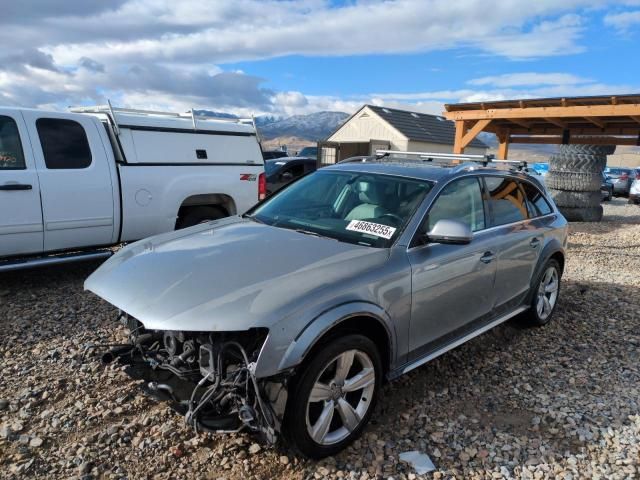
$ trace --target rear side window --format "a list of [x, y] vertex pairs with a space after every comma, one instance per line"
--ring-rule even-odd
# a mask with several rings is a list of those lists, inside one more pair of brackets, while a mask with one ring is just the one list
[[445, 187], [434, 203], [429, 212], [427, 222], [427, 231], [431, 231], [437, 221], [444, 219], [448, 219], [460, 221], [468, 225], [473, 232], [477, 231], [485, 228], [485, 219], [483, 201], [480, 185], [477, 178], [464, 178], [452, 182]]
[[534, 186], [526, 182], [522, 182], [522, 186], [524, 190], [529, 208], [532, 217], [543, 216], [551, 213], [552, 209], [544, 197], [544, 195]]
[[17, 125], [15, 121], [11, 117], [5, 116], [0, 116], [0, 170], [10, 170], [25, 169], [26, 167], [21, 143]]
[[497, 226], [520, 221], [528, 218], [527, 206], [524, 193], [517, 181], [511, 178], [505, 177], [494, 177], [489, 176], [484, 177], [489, 197], [489, 204], [492, 212], [493, 226]]
[[84, 128], [77, 122], [65, 119], [41, 118], [36, 121], [36, 125], [44, 156], [45, 164], [48, 169], [81, 169], [86, 168], [91, 165], [92, 158], [88, 140]]

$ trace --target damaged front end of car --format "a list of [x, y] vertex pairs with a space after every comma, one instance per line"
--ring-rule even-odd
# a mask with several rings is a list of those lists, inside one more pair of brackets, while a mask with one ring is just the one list
[[258, 379], [255, 375], [255, 366], [268, 334], [268, 328], [254, 328], [244, 331], [222, 332], [199, 332], [147, 330], [140, 321], [122, 312], [119, 319], [129, 331], [129, 343], [115, 346], [102, 354], [101, 360], [105, 365], [115, 361], [127, 365], [127, 373], [134, 378], [144, 380], [143, 390], [158, 400], [168, 400], [174, 409], [185, 417], [185, 421], [197, 431], [224, 433], [247, 431], [259, 434], [267, 443], [274, 444], [279, 434], [287, 398], [287, 382], [290, 375], [284, 374], [267, 379]]

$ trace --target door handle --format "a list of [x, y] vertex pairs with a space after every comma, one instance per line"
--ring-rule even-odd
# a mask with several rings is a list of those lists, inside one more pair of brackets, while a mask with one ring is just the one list
[[12, 184], [8, 184], [0, 185], [0, 190], [11, 191], [27, 190], [31, 190], [32, 189], [32, 185], [28, 184], [20, 184], [14, 183]]
[[489, 251], [486, 251], [480, 259], [480, 261], [486, 264], [490, 263], [492, 261], [496, 258], [496, 256], [493, 252]]
[[535, 238], [530, 241], [530, 246], [533, 248], [537, 248], [540, 244], [540, 240], [536, 238]]

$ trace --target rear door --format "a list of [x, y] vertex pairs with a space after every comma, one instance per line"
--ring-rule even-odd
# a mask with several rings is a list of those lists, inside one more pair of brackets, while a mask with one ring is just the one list
[[105, 245], [111, 244], [117, 235], [114, 218], [114, 186], [108, 157], [98, 129], [99, 125], [93, 117], [60, 113], [49, 113], [25, 110], [24, 116], [34, 151], [40, 181], [44, 226], [44, 250], [48, 251]]
[[0, 109], [0, 256], [41, 253], [43, 249], [43, 226], [39, 182], [35, 164], [25, 125], [20, 111]]
[[494, 310], [496, 314], [501, 314], [511, 310], [519, 305], [529, 289], [532, 274], [542, 247], [543, 234], [529, 213], [525, 192], [517, 179], [505, 176], [484, 176], [491, 216], [491, 224], [498, 256], [495, 289]]

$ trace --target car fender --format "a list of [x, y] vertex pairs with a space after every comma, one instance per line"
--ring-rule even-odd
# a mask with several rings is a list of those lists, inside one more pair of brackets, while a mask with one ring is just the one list
[[394, 324], [385, 310], [376, 304], [362, 301], [354, 301], [339, 305], [323, 312], [308, 322], [305, 326], [289, 344], [286, 350], [279, 352], [271, 347], [278, 343], [280, 339], [272, 339], [270, 334], [260, 353], [256, 368], [256, 377], [267, 377], [292, 369], [301, 363], [311, 350], [324, 335], [332, 329], [348, 319], [360, 316], [366, 316], [382, 325], [387, 333], [389, 344], [389, 360], [391, 364], [395, 357], [396, 345], [396, 333]]
[[532, 276], [530, 290], [525, 303], [528, 304], [533, 300], [533, 296], [536, 292], [536, 283], [538, 278], [542, 272], [542, 270], [549, 259], [556, 253], [560, 253], [565, 257], [565, 251], [560, 241], [556, 238], [551, 238], [546, 244], [538, 258], [538, 260]]

